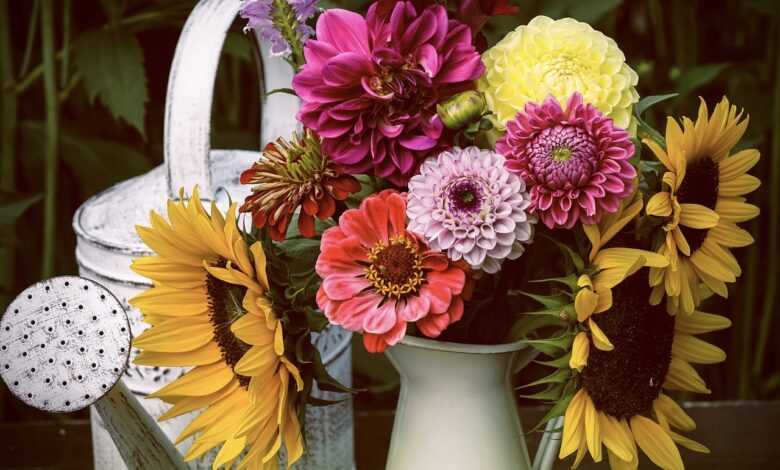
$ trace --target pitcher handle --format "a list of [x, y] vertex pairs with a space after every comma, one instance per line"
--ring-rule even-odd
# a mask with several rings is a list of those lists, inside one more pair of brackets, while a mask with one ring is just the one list
[[[169, 196], [176, 198], [181, 187], [189, 191], [195, 185], [199, 185], [202, 198], [212, 198], [215, 190], [212, 186], [209, 159], [211, 147], [211, 115], [215, 80], [223, 44], [229, 29], [241, 6], [240, 0], [200, 0], [190, 14], [184, 26], [177, 45], [169, 76], [166, 103], [164, 135], [164, 150]], [[264, 113], [263, 119], [262, 142], [266, 142], [278, 134], [291, 131], [295, 125], [294, 118], [298, 103], [295, 97], [278, 94], [266, 96], [269, 85], [287, 87], [292, 81], [292, 69], [284, 60], [270, 57], [266, 46], [261, 43], [263, 81], [264, 85], [262, 107], [274, 110], [274, 114]]]

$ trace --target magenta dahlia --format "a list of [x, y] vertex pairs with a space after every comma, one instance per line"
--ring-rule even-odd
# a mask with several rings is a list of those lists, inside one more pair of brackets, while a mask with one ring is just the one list
[[572, 228], [577, 221], [587, 224], [598, 223], [604, 213], [615, 213], [620, 205], [620, 201], [633, 193], [636, 171], [629, 161], [634, 153], [634, 146], [627, 131], [616, 126], [594, 106], [584, 103], [579, 93], [573, 93], [564, 110], [554, 97], [548, 97], [542, 104], [528, 103], [520, 114], [506, 124], [506, 134], [496, 144], [496, 150], [507, 158], [506, 168], [520, 175], [530, 188], [531, 200], [530, 211], [539, 215], [540, 219], [549, 228]]
[[293, 80], [293, 87], [303, 103], [298, 118], [321, 137], [323, 152], [351, 173], [372, 172], [398, 185], [404, 185], [416, 169], [420, 161], [438, 148], [443, 127], [436, 114], [436, 104], [443, 99], [471, 87], [484, 70], [480, 57], [472, 44], [472, 35], [468, 25], [448, 19], [446, 9], [440, 5], [432, 5], [418, 13], [411, 2], [398, 2], [389, 14], [378, 12], [377, 4], [371, 5], [365, 18], [356, 13], [339, 9], [330, 9], [321, 15], [316, 26], [316, 38], [307, 42], [305, 48], [306, 63]]

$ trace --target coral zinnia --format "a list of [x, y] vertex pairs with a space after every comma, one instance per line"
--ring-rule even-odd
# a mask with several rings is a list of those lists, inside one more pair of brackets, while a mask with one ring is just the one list
[[612, 120], [606, 117], [592, 105], [583, 103], [580, 93], [575, 93], [569, 98], [565, 111], [554, 97], [549, 97], [540, 105], [533, 103], [527, 103], [523, 111], [507, 124], [506, 135], [497, 142], [496, 150], [506, 156], [508, 168], [521, 176], [531, 189], [531, 211], [537, 213], [548, 228], [562, 227], [570, 228], [578, 221], [588, 224], [598, 223], [604, 213], [613, 213], [618, 210], [621, 200], [632, 194], [637, 170], [628, 162], [635, 150], [627, 131], [614, 126]]
[[436, 114], [436, 104], [443, 99], [471, 87], [473, 82], [484, 70], [478, 54], [471, 43], [472, 35], [467, 25], [448, 19], [446, 9], [440, 5], [431, 6], [418, 13], [410, 2], [398, 2], [389, 16], [377, 14], [377, 5], [371, 5], [366, 18], [347, 10], [331, 9], [321, 15], [316, 26], [316, 40], [308, 40], [305, 49], [307, 63], [293, 79], [293, 87], [303, 103], [299, 116], [304, 125], [316, 131], [323, 140], [322, 146], [325, 153], [352, 173], [363, 173], [370, 170], [397, 185], [404, 185], [422, 159], [437, 148], [443, 127]]
[[241, 174], [241, 183], [254, 185], [251, 193], [240, 208], [240, 212], [252, 212], [254, 224], [260, 228], [269, 226], [271, 237], [277, 241], [285, 238], [290, 219], [297, 208], [303, 206], [298, 219], [298, 229], [306, 238], [315, 236], [314, 217], [324, 220], [333, 215], [336, 208], [336, 201], [344, 200], [352, 193], [360, 190], [360, 185], [354, 177], [340, 173], [335, 164], [321, 153], [319, 139], [306, 129], [302, 137], [294, 136], [289, 142], [281, 138], [267, 145], [260, 160]]
[[452, 323], [462, 318], [464, 303], [461, 297], [466, 279], [464, 268], [448, 259], [442, 252], [432, 250], [414, 234], [406, 230], [406, 203], [402, 195], [392, 190], [385, 190], [377, 195], [366, 198], [358, 209], [346, 210], [339, 219], [339, 226], [326, 230], [322, 236], [321, 253], [316, 263], [316, 272], [323, 280], [317, 295], [317, 302], [331, 323], [342, 326], [347, 329], [364, 333], [364, 344], [370, 352], [380, 352], [404, 338], [407, 323], [415, 322], [422, 333], [430, 337], [436, 337]]
[[409, 230], [422, 235], [433, 250], [445, 250], [449, 258], [455, 261], [463, 259], [471, 265], [472, 269], [480, 269], [492, 274], [498, 271], [504, 258], [517, 259], [524, 251], [524, 244], [531, 241], [536, 217], [525, 212], [530, 204], [530, 199], [522, 179], [504, 168], [505, 158], [499, 154], [474, 147], [463, 149], [456, 148], [424, 161], [419, 174], [410, 179], [408, 201]]
[[561, 101], [566, 100], [574, 92], [582, 93], [586, 101], [592, 104], [622, 128], [629, 128], [632, 107], [639, 97], [634, 87], [638, 81], [638, 76], [625, 62], [625, 57], [613, 40], [589, 25], [570, 18], [555, 20], [539, 15], [527, 25], [520, 26], [483, 54], [486, 72], [477, 85], [486, 96], [489, 108], [497, 115], [500, 122], [507, 122], [529, 102], [538, 102], [551, 95]]
[[[640, 448], [656, 466], [666, 469], [684, 469], [678, 445], [699, 452], [708, 452], [708, 448], [672, 430], [692, 431], [696, 424], [677, 403], [664, 393], [662, 389], [704, 393], [711, 392], [690, 363], [711, 364], [723, 361], [726, 354], [720, 349], [693, 336], [730, 327], [728, 318], [696, 311], [691, 315], [669, 316], [663, 306], [651, 306], [646, 300], [650, 290], [643, 275], [635, 274], [615, 289], [613, 308], [599, 315], [600, 332], [582, 332], [577, 336], [572, 353], [573, 368], [581, 370], [578, 382], [579, 388], [568, 405], [565, 413], [559, 457], [564, 458], [576, 452], [574, 468], [589, 452], [596, 462], [602, 461], [604, 444], [612, 470], [637, 469]], [[608, 352], [599, 347], [596, 334], [605, 334], [611, 338], [611, 347]]]
[[654, 286], [652, 302], [659, 303], [665, 292], [668, 297], [671, 309], [691, 313], [699, 302], [698, 286], [702, 281], [714, 292], [724, 297], [728, 295], [725, 282], [734, 282], [741, 273], [740, 267], [730, 248], [747, 246], [753, 242], [753, 236], [736, 225], [759, 215], [759, 208], [745, 202], [745, 196], [759, 187], [761, 180], [745, 173], [759, 161], [759, 151], [748, 149], [729, 155], [733, 148], [742, 136], [749, 122], [724, 97], [709, 117], [706, 103], [702, 100], [696, 122], [683, 117], [683, 128], [671, 117], [666, 122], [666, 151], [649, 139], [643, 140], [668, 170], [663, 176], [664, 190], [654, 195], [648, 202], [647, 214], [667, 218], [665, 243], [659, 247], [659, 252], [670, 258], [669, 268], [651, 270], [650, 283]]
[[215, 458], [214, 467], [229, 466], [247, 449], [239, 468], [265, 468], [263, 462], [272, 462], [284, 441], [290, 463], [299, 459], [303, 452], [303, 443], [290, 382], [295, 380], [298, 392], [303, 386], [298, 368], [285, 357], [282, 326], [265, 295], [268, 289], [264, 252], [259, 242], [248, 247], [236, 226], [236, 204], [223, 216], [213, 203], [210, 214], [203, 208], [196, 188], [189, 202], [168, 202], [168, 221], [153, 212], [151, 216], [151, 227], [137, 227], [140, 237], [157, 255], [135, 259], [131, 269], [153, 281], [154, 286], [129, 301], [142, 312], [145, 320], [153, 326], [135, 339], [134, 346], [142, 350], [135, 362], [143, 365], [193, 367], [185, 375], [152, 394], [174, 406], [159, 419], [168, 419], [200, 409], [204, 410], [181, 432], [178, 442], [194, 435], [195, 439], [186, 456], [187, 460], [196, 459], [214, 447], [222, 447]]

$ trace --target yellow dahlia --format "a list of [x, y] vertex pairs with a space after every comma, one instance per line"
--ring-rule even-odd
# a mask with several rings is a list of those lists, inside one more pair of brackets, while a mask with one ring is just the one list
[[[636, 218], [642, 207], [642, 198], [636, 192], [633, 197], [622, 202], [619, 210], [614, 213], [604, 215], [599, 224], [583, 225], [585, 233], [591, 243], [591, 249], [588, 259], [589, 263], [578, 277], [574, 305], [579, 323], [586, 322], [594, 345], [600, 350], [608, 351], [614, 348], [608, 337], [599, 327], [592, 315], [608, 311], [613, 305], [613, 289], [630, 276], [643, 267], [649, 266], [661, 268], [667, 265], [668, 261], [664, 256], [645, 250], [628, 247], [605, 247], [628, 223]], [[586, 347], [582, 338], [576, 337], [574, 343], [574, 348], [579, 351]], [[578, 355], [573, 353], [570, 364], [572, 368], [579, 369], [583, 364], [577, 361]]]
[[294, 394], [302, 389], [302, 382], [297, 368], [285, 357], [282, 325], [266, 296], [269, 286], [266, 274], [266, 260], [260, 242], [248, 247], [236, 225], [236, 204], [231, 205], [224, 217], [212, 202], [210, 214], [202, 207], [196, 187], [190, 201], [168, 202], [168, 221], [157, 213], [151, 212], [151, 227], [137, 227], [138, 234], [156, 254], [137, 259], [131, 264], [134, 271], [152, 280], [154, 286], [129, 301], [140, 310], [151, 327], [134, 340], [134, 346], [142, 350], [134, 362], [141, 365], [193, 367], [185, 375], [151, 395], [174, 406], [159, 419], [168, 419], [197, 410], [203, 410], [180, 434], [178, 443], [191, 436], [196, 436], [184, 459], [196, 459], [212, 448], [220, 447], [212, 468], [229, 467], [247, 450], [238, 467], [269, 470], [278, 466], [276, 457], [283, 441], [287, 449], [289, 463], [295, 462], [303, 452], [301, 433], [294, 404]]
[[724, 297], [728, 295], [726, 283], [735, 281], [742, 271], [730, 248], [747, 246], [753, 242], [753, 236], [736, 225], [759, 215], [759, 208], [745, 202], [745, 196], [760, 186], [760, 179], [745, 173], [759, 161], [759, 152], [754, 149], [742, 150], [732, 155], [731, 151], [742, 136], [749, 121], [724, 97], [710, 116], [705, 101], [701, 101], [696, 123], [684, 116], [681, 127], [671, 116], [666, 122], [666, 150], [648, 138], [643, 141], [655, 154], [667, 169], [663, 177], [664, 190], [654, 195], [648, 202], [646, 211], [650, 215], [666, 218], [664, 243], [657, 250], [670, 259], [669, 267], [651, 269], [652, 303], [658, 303], [667, 294], [670, 311], [691, 313], [699, 303], [699, 286], [702, 282], [712, 291]]
[[706, 447], [678, 433], [695, 429], [695, 423], [675, 401], [665, 394], [664, 390], [677, 390], [707, 394], [709, 390], [691, 364], [710, 364], [723, 361], [726, 355], [721, 349], [699, 339], [695, 335], [727, 328], [732, 323], [725, 317], [696, 311], [691, 315], [669, 316], [664, 307], [650, 305], [645, 298], [650, 289], [643, 275], [635, 274], [614, 289], [614, 307], [599, 316], [600, 328], [611, 338], [612, 350], [602, 351], [593, 333], [579, 333], [573, 345], [571, 362], [575, 362], [577, 390], [566, 409], [559, 455], [561, 459], [576, 453], [573, 467], [577, 467], [588, 452], [596, 462], [603, 460], [603, 443], [612, 470], [636, 469], [638, 465], [638, 449], [642, 450], [654, 464], [665, 469], [684, 469], [678, 445], [699, 452], [709, 452]]
[[478, 89], [485, 94], [489, 108], [503, 124], [512, 118], [529, 102], [542, 102], [551, 94], [560, 102], [565, 102], [573, 93], [578, 92], [583, 96], [585, 102], [593, 105], [614, 121], [617, 126], [628, 130], [631, 120], [632, 105], [638, 101], [638, 94], [635, 89], [639, 77], [625, 62], [625, 57], [614, 40], [595, 30], [589, 25], [570, 18], [553, 20], [545, 16], [537, 16], [527, 25], [520, 26], [483, 54], [482, 59], [486, 67], [486, 72], [478, 83]]

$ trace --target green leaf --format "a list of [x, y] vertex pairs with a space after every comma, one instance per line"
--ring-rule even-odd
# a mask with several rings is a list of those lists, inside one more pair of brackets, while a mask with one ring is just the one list
[[520, 293], [535, 300], [543, 305], [548, 310], [559, 310], [570, 302], [570, 300], [558, 294], [554, 295], [545, 295], [533, 294], [528, 292], [522, 291], [512, 291], [511, 293], [519, 292]]
[[685, 69], [676, 80], [678, 85], [677, 87], [680, 95], [684, 96], [709, 83], [717, 77], [726, 68], [731, 64], [725, 63], [715, 63], [709, 64], [698, 65]]
[[321, 390], [335, 392], [349, 393], [354, 394], [364, 390], [352, 388], [342, 384], [328, 373], [322, 361], [319, 351], [314, 347], [314, 359], [313, 363], [314, 369], [314, 378], [316, 381], [318, 386]]
[[306, 316], [307, 322], [311, 330], [316, 332], [320, 332], [329, 324], [328, 320], [321, 311], [310, 308], [306, 308], [304, 311]]
[[528, 431], [528, 434], [534, 432], [544, 425], [550, 420], [560, 416], [564, 415], [573, 396], [574, 395], [569, 395], [563, 397], [555, 403], [540, 421], [537, 425], [535, 425], [532, 429]]
[[532, 394], [526, 395], [520, 394], [519, 397], [528, 399], [546, 401], [555, 401], [559, 399], [564, 387], [563, 383], [555, 383], [550, 385], [542, 391]]
[[565, 285], [570, 288], [571, 291], [575, 291], [578, 290], [577, 281], [577, 277], [574, 273], [564, 277], [556, 277], [540, 279], [535, 279], [528, 282], [534, 283], [555, 282]]
[[655, 95], [647, 96], [641, 99], [634, 108], [635, 115], [640, 118], [644, 112], [651, 107], [659, 103], [675, 97], [680, 95], [677, 93], [671, 93], [669, 94], [659, 95]]
[[657, 131], [643, 120], [641, 118], [637, 118], [637, 133], [639, 137], [644, 138], [650, 138], [663, 148], [666, 146], [665, 138]]
[[[145, 155], [126, 145], [113, 141], [87, 138], [62, 129], [60, 139], [60, 147], [62, 160], [76, 179], [84, 196], [90, 196], [128, 178], [148, 172], [153, 167]], [[43, 156], [46, 131], [43, 123], [36, 121], [27, 121], [20, 124], [21, 141], [22, 147], [27, 158], [43, 160]]]
[[4, 191], [0, 191], [0, 225], [11, 225], [15, 223], [17, 219], [23, 215], [25, 211], [29, 209], [33, 205], [42, 198], [41, 194], [26, 195], [21, 193], [16, 193]]
[[343, 402], [349, 398], [345, 398], [337, 400], [328, 400], [319, 398], [309, 395], [306, 399], [306, 404], [311, 406], [318, 407], [328, 406], [336, 404]]
[[78, 38], [74, 45], [74, 63], [77, 70], [83, 77], [83, 84], [91, 103], [98, 97], [115, 118], [123, 120], [135, 128], [145, 139], [145, 106], [149, 98], [145, 73], [143, 53], [138, 39], [129, 33], [117, 30], [98, 30], [85, 33]]
[[576, 272], [580, 273], [584, 272], [585, 265], [582, 257], [568, 246], [549, 236], [542, 234], [542, 236], [555, 244], [567, 257], [571, 261], [575, 268]]
[[538, 364], [550, 367], [557, 368], [564, 367], [568, 367], [571, 356], [570, 352], [560, 357], [549, 361], [534, 361]]
[[551, 374], [542, 378], [527, 384], [517, 387], [519, 389], [532, 387], [545, 384], [562, 384], [568, 381], [571, 376], [571, 370], [567, 368], [559, 369], [555, 371]]
[[545, 327], [556, 326], [566, 326], [567, 322], [559, 316], [551, 315], [537, 315], [539, 316], [524, 317], [514, 322], [509, 331], [505, 340], [507, 342], [512, 342], [527, 338], [534, 331]]
[[558, 351], [566, 351], [571, 346], [574, 335], [567, 333], [566, 334], [550, 339], [541, 339], [527, 340], [528, 344], [545, 354], [552, 356]]

